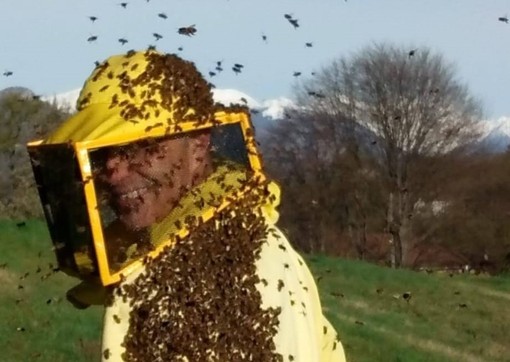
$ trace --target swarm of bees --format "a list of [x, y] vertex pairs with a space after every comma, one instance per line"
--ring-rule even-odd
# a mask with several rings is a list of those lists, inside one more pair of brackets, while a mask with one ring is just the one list
[[[168, 248], [155, 259], [146, 259], [146, 270], [132, 284], [118, 286], [115, 292], [119, 298], [126, 298], [132, 307], [128, 332], [124, 340], [125, 351], [123, 358], [127, 361], [174, 360], [185, 358], [191, 361], [206, 360], [214, 355], [215, 360], [230, 361], [244, 360], [246, 356], [255, 361], [280, 361], [283, 357], [276, 352], [273, 338], [277, 330], [280, 309], [269, 308], [265, 310], [261, 308], [261, 296], [255, 287], [260, 281], [256, 274], [255, 262], [268, 228], [259, 213], [255, 211], [265, 193], [260, 187], [254, 187], [253, 192], [244, 199], [223, 210], [212, 219], [204, 223], [192, 217], [187, 219], [187, 225], [192, 227], [191, 236], [178, 241], [176, 245]], [[146, 331], [153, 331], [149, 339]]]
[[[197, 29], [195, 24], [187, 26], [180, 27], [176, 30], [178, 34], [190, 37], [197, 33]], [[286, 13], [283, 17], [296, 29], [300, 27], [299, 20], [295, 18], [292, 14]], [[209, 76], [214, 77], [224, 69], [219, 64], [214, 71], [209, 71]], [[91, 35], [86, 39], [90, 43], [97, 41], [99, 36], [95, 35]], [[164, 12], [160, 12], [156, 15], [160, 18], [165, 20], [168, 19], [168, 15]], [[232, 67], [233, 72], [237, 75], [242, 72], [242, 67], [236, 67]], [[117, 40], [121, 45], [125, 45], [129, 41], [125, 38], [118, 38]], [[153, 32], [152, 34], [157, 41], [164, 37], [159, 33]], [[127, 1], [116, 4], [124, 9], [127, 9], [128, 3]], [[93, 23], [98, 20], [98, 16], [88, 16], [88, 19]], [[261, 35], [263, 42], [267, 43], [268, 37], [264, 32]], [[312, 48], [314, 43], [311, 42], [306, 42], [304, 47]], [[503, 17], [499, 17], [498, 20], [508, 22], [507, 16]], [[185, 49], [180, 45], [177, 50], [180, 52]], [[295, 71], [294, 77], [298, 76]], [[150, 0], [146, 0], [148, 4]]]

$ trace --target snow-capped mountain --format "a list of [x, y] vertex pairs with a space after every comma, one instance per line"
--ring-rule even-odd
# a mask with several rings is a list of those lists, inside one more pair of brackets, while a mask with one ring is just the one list
[[[227, 105], [234, 104], [245, 104], [251, 109], [255, 111], [252, 115], [253, 122], [260, 134], [264, 134], [268, 126], [275, 120], [284, 118], [284, 108], [293, 107], [294, 103], [290, 99], [283, 97], [265, 100], [260, 101], [239, 90], [233, 89], [219, 89], [212, 89], [214, 101]], [[486, 152], [496, 153], [506, 151], [510, 146], [510, 117], [502, 117], [495, 120], [485, 120], [481, 122], [481, 136], [475, 148], [480, 149]], [[80, 89], [75, 89], [70, 91], [54, 95], [47, 95], [42, 97], [42, 99], [50, 102], [54, 101], [59, 105], [71, 109], [75, 108], [76, 101], [80, 93]]]
[[54, 102], [60, 107], [70, 109], [74, 111], [76, 108], [76, 103], [80, 93], [81, 89], [75, 89], [70, 91], [58, 94], [48, 95], [42, 96], [41, 99], [48, 102]]
[[[250, 109], [258, 111], [263, 116], [273, 120], [283, 118], [284, 108], [294, 105], [289, 98], [282, 97], [274, 99], [259, 101], [243, 92], [235, 89], [219, 89], [215, 88], [212, 89], [214, 101], [227, 105], [234, 104], [246, 104]], [[76, 89], [63, 93], [43, 96], [42, 99], [50, 102], [55, 101], [59, 106], [74, 109], [81, 89]]]
[[495, 153], [504, 152], [509, 148], [510, 144], [510, 117], [500, 117], [499, 119], [493, 120], [486, 120], [481, 123], [482, 128], [481, 133], [482, 133], [479, 144], [481, 148], [486, 151]]

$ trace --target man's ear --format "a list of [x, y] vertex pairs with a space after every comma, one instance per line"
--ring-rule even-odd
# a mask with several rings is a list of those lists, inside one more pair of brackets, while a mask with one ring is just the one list
[[209, 165], [210, 159], [210, 153], [211, 149], [210, 145], [211, 139], [210, 130], [205, 132], [201, 132], [193, 137], [189, 139], [190, 151], [190, 170], [193, 174], [194, 183], [201, 179], [205, 176], [205, 171]]
[[206, 131], [198, 134], [190, 140], [191, 144], [191, 148], [193, 152], [196, 156], [203, 156], [208, 152], [210, 147], [211, 137], [210, 131]]

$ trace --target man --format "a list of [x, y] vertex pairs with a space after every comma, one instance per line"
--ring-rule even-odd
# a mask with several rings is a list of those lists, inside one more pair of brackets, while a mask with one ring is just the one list
[[[345, 361], [344, 353], [335, 330], [323, 316], [316, 286], [309, 269], [275, 225], [278, 218], [279, 187], [237, 161], [244, 158], [233, 155], [231, 159], [217, 151], [216, 127], [200, 127], [214, 117], [218, 108], [214, 107], [210, 86], [191, 63], [169, 54], [161, 54], [153, 50], [111, 57], [96, 69], [85, 83], [78, 101], [79, 112], [48, 137], [46, 144], [56, 144], [108, 140], [112, 145], [91, 153], [95, 192], [105, 200], [99, 204], [110, 271], [130, 270], [114, 288], [108, 288], [104, 321], [102, 355], [105, 361]], [[189, 132], [168, 132], [168, 136], [155, 139], [142, 137], [141, 129], [150, 130], [166, 123], [177, 131], [185, 121], [196, 120], [197, 130]], [[85, 306], [102, 299], [86, 282], [69, 293], [69, 297], [76, 305]], [[123, 144], [122, 139], [136, 129], [141, 139]], [[135, 269], [123, 269], [131, 261], [143, 257], [143, 264]], [[159, 245], [166, 245], [158, 254], [148, 254]], [[164, 244], [170, 238], [176, 242]]]

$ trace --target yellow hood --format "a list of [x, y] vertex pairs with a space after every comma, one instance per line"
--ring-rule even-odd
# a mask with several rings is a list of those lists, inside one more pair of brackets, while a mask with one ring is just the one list
[[182, 59], [172, 54], [163, 54], [150, 50], [112, 56], [96, 67], [90, 76], [85, 82], [77, 101], [78, 112], [59, 127], [45, 140], [46, 144], [74, 142], [115, 138], [121, 140], [123, 135], [136, 133], [143, 137], [150, 128], [163, 127], [169, 130], [180, 122], [189, 121], [205, 122], [211, 119], [214, 113], [211, 86], [200, 74], [193, 63]]
[[[172, 54], [162, 54], [151, 50], [112, 56], [96, 67], [84, 85], [77, 102], [78, 112], [65, 122], [43, 141], [43, 145], [69, 143], [74, 145], [76, 156], [79, 160], [83, 179], [93, 178], [88, 150], [98, 147], [119, 145], [149, 137], [157, 137], [235, 122], [241, 126], [251, 169], [260, 179], [260, 187], [264, 187], [267, 200], [261, 200], [261, 208], [269, 223], [275, 223], [279, 216], [275, 208], [279, 201], [279, 188], [273, 183], [262, 182], [261, 165], [247, 112], [232, 108], [227, 111], [214, 106], [210, 85], [197, 70], [192, 62], [186, 61]], [[108, 267], [108, 255], [102, 226], [101, 217], [97, 211], [97, 195], [92, 183], [84, 182], [84, 189], [101, 279], [105, 285], [118, 281], [119, 275], [129, 273], [141, 263], [136, 253], [132, 254], [122, 269], [112, 269]], [[196, 203], [197, 199], [189, 195], [181, 202], [189, 202], [184, 209], [175, 210], [161, 222], [151, 227], [151, 242], [156, 248], [154, 255], [160, 252], [160, 246], [171, 240], [171, 235], [177, 233], [187, 215], [198, 216], [200, 209], [189, 206]], [[232, 182], [231, 190], [236, 191], [241, 172], [244, 177], [244, 171], [235, 172], [219, 169], [215, 171]], [[226, 193], [214, 182], [206, 182], [199, 186], [198, 194], [211, 192], [216, 195]], [[94, 269], [88, 253], [76, 252], [74, 258], [82, 269]], [[207, 214], [202, 210], [204, 220], [212, 216], [212, 209]]]

